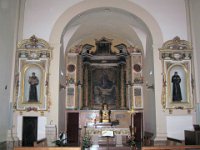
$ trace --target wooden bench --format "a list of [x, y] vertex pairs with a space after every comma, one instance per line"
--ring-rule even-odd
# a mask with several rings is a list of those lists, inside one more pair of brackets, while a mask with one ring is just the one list
[[142, 147], [142, 150], [190, 150], [188, 149], [196, 150], [200, 150], [200, 145], [189, 145], [191, 146], [187, 145], [188, 146], [184, 145], [180, 145], [182, 146], [148, 146]]
[[47, 139], [45, 138], [38, 141], [35, 141], [33, 145], [35, 146], [33, 147], [47, 147]]
[[81, 147], [14, 147], [14, 150], [81, 150]]

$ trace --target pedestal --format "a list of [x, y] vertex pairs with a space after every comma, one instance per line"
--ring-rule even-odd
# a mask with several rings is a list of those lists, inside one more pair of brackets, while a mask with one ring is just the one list
[[122, 135], [115, 135], [116, 137], [116, 147], [122, 147], [123, 146], [122, 141]]
[[95, 134], [93, 135], [92, 136], [92, 140], [93, 146], [98, 147], [99, 147], [99, 142], [98, 144], [99, 139], [99, 136]]
[[47, 125], [46, 128], [46, 134], [47, 142], [47, 146], [55, 146], [55, 144], [53, 142], [57, 140], [57, 132], [56, 125]]

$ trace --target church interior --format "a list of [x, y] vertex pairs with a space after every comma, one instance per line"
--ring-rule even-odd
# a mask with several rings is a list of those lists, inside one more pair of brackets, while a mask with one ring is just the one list
[[200, 1], [196, 0], [87, 0], [33, 0], [0, 0], [0, 67], [1, 71], [0, 76], [0, 150], [7, 150], [43, 150], [42, 147], [49, 149], [59, 147], [64, 150], [68, 148], [77, 149], [142, 149], [147, 150], [151, 147], [161, 146], [166, 149], [180, 149], [187, 148], [200, 149], [200, 69], [199, 63], [200, 35], [200, 9]]

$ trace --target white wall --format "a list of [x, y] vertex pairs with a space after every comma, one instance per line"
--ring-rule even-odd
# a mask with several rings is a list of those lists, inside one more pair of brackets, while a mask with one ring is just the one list
[[157, 21], [163, 33], [163, 37], [164, 41], [170, 40], [174, 38], [175, 36], [179, 36], [182, 40], [183, 39], [187, 40], [187, 27], [186, 16], [185, 1], [183, 0], [129, 0], [136, 3], [148, 11]]
[[69, 8], [73, 5], [79, 2], [81, 0], [68, 0], [70, 1], [64, 0], [26, 0], [24, 20], [24, 27], [23, 31], [24, 35], [23, 38], [25, 39], [30, 37], [34, 34], [38, 37], [39, 37], [47, 41], [49, 41], [49, 36], [54, 25], [56, 21], [59, 17], [65, 10]]
[[9, 105], [11, 100], [10, 98], [11, 90], [12, 67], [13, 59], [12, 61], [13, 56], [13, 52], [16, 45], [15, 41], [15, 30], [17, 18], [16, 16], [18, 7], [18, 0], [0, 0], [0, 71], [0, 108], [1, 112], [0, 115], [0, 142], [5, 141], [7, 136], [7, 129], [11, 127], [11, 123], [12, 121], [8, 118], [11, 118], [11, 114], [9, 109]]
[[196, 105], [197, 111], [196, 110], [197, 116], [197, 123], [200, 124], [200, 91], [200, 76], [199, 78], [200, 70], [200, 65], [197, 64], [200, 64], [200, 45], [200, 26], [200, 7], [200, 1], [198, 0], [187, 0], [190, 2], [188, 3], [190, 7], [189, 11], [191, 19], [191, 26], [192, 42], [194, 50], [194, 56], [195, 62], [194, 60], [195, 70], [195, 79], [196, 85], [197, 91], [196, 89], [197, 96], [195, 100], [198, 102], [198, 105]]
[[[25, 10], [23, 36], [24, 39], [29, 37], [34, 34], [39, 37], [44, 39], [49, 42], [49, 37], [54, 24], [61, 14], [66, 10], [75, 4], [81, 1], [82, 0], [75, 0], [71, 1], [61, 0], [58, 1], [54, 0], [27, 0], [26, 3]], [[164, 41], [169, 40], [173, 38], [178, 35], [179, 36], [183, 39], [187, 39], [186, 13], [185, 6], [185, 2], [182, 0], [175, 0], [177, 1], [171, 0], [135, 0], [129, 0], [134, 2], [142, 7], [148, 11], [156, 20], [160, 26], [162, 33], [163, 31]]]
[[185, 139], [184, 134], [184, 130], [193, 130], [193, 117], [188, 115], [189, 116], [168, 116], [166, 117], [167, 121], [167, 137], [180, 140], [184, 141]]

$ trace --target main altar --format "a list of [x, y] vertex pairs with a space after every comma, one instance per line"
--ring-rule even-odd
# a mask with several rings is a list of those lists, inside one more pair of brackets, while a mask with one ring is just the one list
[[86, 130], [86, 134], [89, 134], [91, 136], [93, 145], [95, 145], [97, 146], [101, 144], [104, 145], [106, 145], [108, 141], [107, 142], [107, 138], [109, 138], [109, 144], [110, 144], [118, 146], [122, 146], [124, 143], [125, 145], [126, 139], [129, 135], [130, 137], [130, 132], [129, 128], [125, 128], [109, 127], [103, 127], [99, 128], [97, 127], [91, 128], [93, 127], [87, 127]]
[[[97, 145], [105, 143], [108, 136], [104, 136], [103, 132], [110, 136], [110, 143], [119, 146], [126, 142], [127, 137], [130, 136], [130, 126], [135, 127], [135, 130], [138, 135], [137, 139], [141, 142], [142, 136], [143, 100], [143, 88], [142, 65], [142, 50], [134, 46], [128, 45], [115, 40], [102, 37], [101, 39], [78, 44], [73, 47], [71, 47], [67, 56], [66, 69], [66, 128], [69, 138], [73, 137], [76, 129], [80, 140], [85, 134], [89, 134], [92, 138], [93, 144]], [[129, 112], [130, 108], [134, 108], [137, 112], [136, 115], [132, 116]], [[75, 124], [78, 124], [75, 130]], [[135, 116], [137, 119], [132, 119]]]
[[119, 124], [119, 120], [111, 121], [111, 112], [109, 109], [107, 104], [105, 103], [102, 104], [102, 108], [99, 112], [99, 122], [96, 122], [96, 118], [93, 123], [87, 124], [84, 127], [84, 133], [85, 135], [89, 135], [91, 137], [93, 145], [97, 146], [100, 144], [112, 144], [118, 146], [122, 146], [123, 144], [123, 137], [125, 142], [127, 141], [125, 140], [129, 135], [130, 137], [130, 128], [121, 128], [117, 127]]

